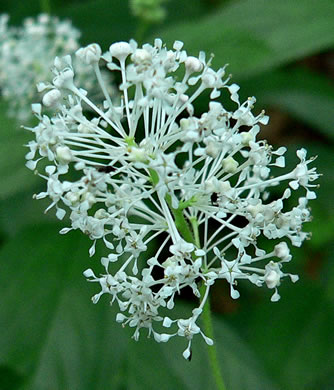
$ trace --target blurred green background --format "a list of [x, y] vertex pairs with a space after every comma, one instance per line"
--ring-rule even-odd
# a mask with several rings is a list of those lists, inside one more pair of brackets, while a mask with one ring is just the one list
[[[186, 50], [196, 56], [200, 50], [215, 54], [213, 66], [217, 68], [228, 62], [234, 81], [240, 85], [243, 98], [254, 95], [257, 99], [256, 111], [265, 108], [272, 119], [261, 135], [273, 144], [289, 146], [288, 164], [297, 164], [295, 149], [305, 145], [311, 155], [318, 155], [315, 165], [322, 174], [317, 200], [311, 203], [314, 220], [305, 228], [313, 234], [312, 239], [296, 250], [288, 271], [300, 274], [300, 280], [296, 285], [286, 282], [280, 288], [281, 300], [277, 303], [270, 303], [270, 292], [240, 284], [241, 298], [236, 301], [229, 299], [229, 287], [223, 281], [213, 289], [212, 304], [216, 316], [215, 331], [222, 372], [229, 390], [334, 390], [334, 103], [334, 0], [229, 0], [170, 0], [165, 4], [167, 16], [164, 22], [149, 26], [144, 32], [144, 41], [159, 37], [170, 45], [175, 39], [184, 41]], [[5, 102], [0, 101], [0, 390], [30, 389], [43, 390], [214, 389], [208, 365], [206, 346], [202, 340], [195, 340], [191, 364], [183, 359], [184, 340], [172, 340], [163, 346], [145, 338], [137, 343], [129, 337], [129, 332], [114, 321], [115, 313], [106, 299], [95, 306], [89, 301], [97, 287], [87, 283], [82, 275], [84, 269], [98, 266], [98, 254], [92, 259], [88, 258], [89, 239], [76, 232], [61, 237], [57, 232], [62, 227], [51, 212], [44, 216], [46, 202], [32, 200], [32, 194], [42, 190], [45, 183], [24, 167], [26, 150], [22, 146], [29, 138], [16, 121], [7, 117]], [[131, 15], [126, 0], [52, 0], [51, 14], [70, 19], [82, 32], [81, 44], [97, 42], [106, 50], [113, 41], [138, 38], [141, 23]], [[9, 12], [11, 24], [20, 24], [25, 17], [37, 15], [40, 11], [40, 2], [1, 0], [0, 13]], [[207, 110], [207, 101], [204, 97], [197, 101], [196, 113]], [[184, 299], [180, 304], [179, 311], [189, 311], [189, 302]]]

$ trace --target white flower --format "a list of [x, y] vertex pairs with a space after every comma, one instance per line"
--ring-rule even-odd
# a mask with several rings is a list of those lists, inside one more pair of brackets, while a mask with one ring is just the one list
[[78, 57], [84, 62], [87, 64], [93, 64], [99, 62], [102, 52], [101, 47], [97, 44], [91, 44], [84, 48], [80, 48], [76, 53], [77, 57]]
[[314, 191], [311, 191], [307, 188], [318, 187], [309, 183], [317, 179], [319, 175], [316, 172], [316, 168], [309, 169], [308, 164], [316, 158], [311, 158], [308, 160], [306, 160], [306, 155], [307, 153], [305, 149], [297, 150], [297, 155], [301, 161], [294, 170], [291, 174], [291, 178], [296, 179], [289, 183], [292, 189], [297, 189], [301, 184], [307, 191], [307, 199], [315, 199], [316, 195]]
[[[62, 21], [55, 17], [51, 17], [45, 14], [41, 14], [36, 18], [25, 19], [22, 27], [8, 27], [8, 15], [0, 15], [0, 87], [2, 96], [9, 102], [9, 115], [16, 117], [20, 120], [26, 120], [32, 115], [28, 103], [39, 98], [36, 89], [37, 83], [39, 91], [48, 90], [48, 84], [41, 83], [49, 78], [50, 70], [56, 56], [62, 56], [75, 53], [79, 48], [79, 42], [80, 32], [68, 21]], [[84, 88], [95, 94], [95, 79], [87, 67], [77, 61], [76, 76]], [[101, 50], [97, 44], [89, 47], [80, 49], [79, 57], [86, 63], [98, 61]], [[46, 93], [43, 98], [43, 104], [47, 107], [52, 107], [60, 102], [62, 95], [57, 88]], [[108, 91], [112, 91], [111, 84]]]
[[[35, 171], [37, 166], [41, 176], [47, 180], [47, 191], [35, 196], [39, 198], [49, 196], [59, 218], [64, 216], [65, 210], [70, 210], [71, 226], [60, 231], [64, 234], [73, 229], [79, 229], [94, 241], [89, 254], [94, 254], [96, 240], [102, 240], [111, 253], [100, 260], [106, 273], [98, 278], [88, 269], [84, 274], [89, 280], [100, 283], [101, 291], [92, 298], [96, 304], [102, 294], [111, 294], [111, 301], [119, 306], [117, 321], [135, 328], [133, 337], [138, 340], [142, 327], [160, 343], [178, 335], [189, 340], [183, 357], [190, 359], [192, 337], [200, 333], [208, 345], [213, 342], [202, 333], [197, 321], [208, 297], [210, 287], [219, 279], [225, 279], [230, 285], [231, 295], [235, 300], [240, 296], [235, 286], [246, 281], [275, 291], [271, 301], [279, 300], [277, 288], [287, 275], [294, 283], [298, 277], [282, 272], [283, 263], [291, 260], [288, 242], [299, 247], [307, 236], [302, 230], [303, 224], [311, 219], [307, 206], [308, 200], [314, 197], [309, 190], [318, 176], [314, 168], [307, 167], [313, 159], [307, 160], [303, 149], [297, 153], [301, 161], [294, 170], [271, 178], [271, 166], [284, 168], [285, 147], [275, 150], [264, 141], [255, 140], [261, 125], [269, 121], [263, 112], [253, 116], [254, 96], [240, 104], [237, 84], [230, 84], [223, 67], [215, 72], [202, 51], [198, 57], [188, 56], [181, 41], [176, 41], [172, 49], [167, 49], [158, 38], [153, 45], [145, 44], [140, 49], [135, 41], [114, 43], [102, 57], [96, 43], [79, 50], [77, 54], [94, 75], [105, 98], [97, 104], [90, 98], [90, 93], [77, 83], [76, 70], [69, 57], [56, 58], [53, 83], [44, 90], [44, 105], [51, 91], [60, 91], [62, 99], [55, 101], [54, 116], [43, 115], [41, 106], [33, 105], [39, 124], [30, 130], [36, 138], [28, 144], [27, 166]], [[168, 309], [173, 317], [174, 298], [189, 286], [195, 297], [200, 297], [199, 284], [205, 284], [205, 292], [200, 304], [187, 319], [161, 317], [161, 308]], [[111, 72], [119, 73], [121, 100], [119, 104], [112, 101], [98, 67], [104, 63]], [[195, 115], [194, 100], [207, 89], [211, 90], [209, 111], [200, 115]], [[296, 206], [291, 209], [287, 208], [287, 199], [299, 186], [306, 188], [306, 197], [300, 197]], [[228, 112], [218, 100], [222, 88], [230, 94], [236, 109]], [[268, 201], [271, 188], [281, 183], [289, 187], [281, 195]], [[267, 251], [259, 247], [259, 237], [276, 240]], [[153, 255], [147, 256], [151, 244], [156, 238], [159, 243]], [[161, 322], [171, 333], [159, 333], [156, 324]], [[47, 164], [44, 175], [42, 161]]]

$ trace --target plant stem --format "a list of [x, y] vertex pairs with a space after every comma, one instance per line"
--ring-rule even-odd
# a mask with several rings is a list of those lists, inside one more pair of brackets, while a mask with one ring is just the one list
[[[171, 205], [171, 197], [167, 194], [166, 196], [167, 202], [169, 206], [173, 213], [175, 219], [176, 225], [180, 233], [188, 242], [192, 242], [199, 248], [201, 247], [198, 226], [198, 222], [196, 218], [193, 218], [190, 220], [193, 232], [191, 232], [188, 224], [184, 217], [182, 210], [178, 209], [173, 209]], [[226, 390], [226, 389], [221, 372], [218, 360], [217, 352], [215, 344], [208, 346], [208, 353], [210, 365], [214, 379], [216, 384], [217, 390]], [[214, 339], [211, 311], [210, 305], [209, 298], [205, 302], [203, 309], [202, 316], [201, 316], [203, 323], [205, 333], [209, 338]], [[200, 293], [202, 298], [204, 297], [205, 291], [207, 287], [203, 284], [200, 289]]]
[[[174, 217], [176, 226], [182, 237], [188, 242], [192, 242], [199, 248], [201, 247], [198, 226], [198, 222], [195, 217], [190, 220], [192, 231], [191, 231], [190, 227], [183, 214], [183, 208], [174, 209], [172, 206], [171, 196], [166, 193], [166, 201]], [[211, 370], [216, 384], [217, 390], [226, 390], [226, 389], [220, 369], [218, 360], [217, 351], [215, 345], [208, 346], [208, 352]], [[203, 306], [202, 319], [205, 333], [209, 338], [214, 339], [210, 305], [208, 298]], [[157, 184], [159, 179], [155, 171], [150, 169], [150, 174], [153, 185]], [[200, 294], [203, 299], [205, 294], [206, 286], [203, 284], [200, 289]], [[205, 267], [207, 269], [206, 264]]]
[[[227, 390], [221, 373], [219, 364], [218, 359], [216, 345], [214, 344], [211, 346], [208, 345], [208, 352], [209, 360], [213, 376], [215, 380], [216, 386], [218, 390]], [[211, 310], [209, 299], [207, 299], [206, 303], [205, 303], [201, 317], [203, 324], [204, 328], [204, 332], [207, 337], [214, 339]], [[202, 298], [205, 292], [205, 288], [204, 283], [200, 290]]]
[[[216, 384], [217, 390], [226, 390], [226, 389], [220, 369], [217, 353], [216, 346], [215, 344], [208, 346], [208, 353], [210, 365], [214, 379]], [[204, 332], [208, 338], [214, 339], [214, 335], [212, 322], [211, 309], [210, 307], [209, 296], [204, 305], [202, 314], [201, 316], [204, 328]], [[194, 216], [191, 221], [195, 242], [198, 248], [200, 248], [200, 242], [198, 226], [198, 221]], [[205, 291], [207, 287], [203, 284], [200, 289], [200, 293], [202, 298], [204, 297]]]
[[195, 243], [198, 248], [202, 247], [201, 246], [200, 242], [198, 226], [198, 222], [196, 217], [192, 217], [194, 218], [190, 218], [190, 221], [192, 226], [194, 237]]
[[166, 200], [169, 207], [173, 215], [175, 220], [175, 224], [179, 232], [184, 239], [188, 242], [195, 243], [195, 241], [192, 233], [189, 227], [189, 225], [184, 217], [182, 210], [178, 208], [179, 209], [174, 209], [172, 206], [171, 196], [168, 194], [166, 194]]
[[48, 14], [52, 13], [51, 12], [51, 0], [40, 0], [40, 7], [42, 12]]

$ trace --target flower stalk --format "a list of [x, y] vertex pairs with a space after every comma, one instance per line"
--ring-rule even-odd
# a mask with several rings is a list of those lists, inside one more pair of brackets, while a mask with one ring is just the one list
[[[218, 358], [217, 349], [215, 344], [211, 345], [213, 346], [208, 346], [207, 348], [210, 365], [211, 371], [216, 384], [217, 390], [226, 390], [226, 388], [221, 371], [219, 362]], [[211, 307], [209, 299], [207, 299], [203, 308], [203, 312], [201, 317], [205, 334], [212, 339], [214, 339], [214, 335], [212, 319], [212, 314]], [[201, 296], [203, 296], [205, 292], [205, 288], [204, 284], [201, 288]]]

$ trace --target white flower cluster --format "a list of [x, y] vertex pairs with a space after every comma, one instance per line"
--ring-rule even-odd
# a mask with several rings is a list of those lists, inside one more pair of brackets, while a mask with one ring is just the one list
[[[31, 18], [25, 19], [22, 27], [14, 27], [8, 26], [8, 14], [0, 15], [0, 88], [1, 94], [9, 103], [9, 115], [17, 118], [20, 120], [26, 120], [31, 116], [31, 112], [28, 102], [37, 100], [39, 96], [36, 91], [36, 84], [47, 79], [55, 57], [73, 53], [80, 47], [79, 42], [80, 32], [71, 25], [70, 21], [61, 21], [57, 18], [42, 14], [35, 19]], [[91, 90], [95, 85], [95, 81], [86, 67], [79, 66], [77, 70], [77, 76], [87, 90]]]
[[[40, 159], [48, 161], [39, 175], [47, 180], [47, 190], [35, 198], [49, 197], [59, 219], [70, 209], [71, 227], [62, 229], [61, 234], [77, 228], [94, 240], [89, 254], [94, 255], [96, 241], [102, 239], [110, 254], [100, 260], [106, 272], [97, 276], [90, 268], [83, 273], [87, 279], [100, 285], [101, 291], [92, 298], [95, 304], [103, 294], [111, 295], [111, 304], [118, 304], [119, 310], [116, 320], [135, 329], [133, 337], [137, 340], [143, 327], [157, 342], [165, 342], [177, 335], [187, 338], [189, 344], [183, 354], [185, 358], [191, 357], [191, 343], [194, 335], [201, 334], [208, 344], [212, 344], [199, 327], [198, 320], [211, 288], [217, 279], [224, 279], [229, 283], [232, 298], [238, 298], [237, 281], [244, 280], [273, 290], [272, 301], [280, 299], [277, 288], [287, 275], [294, 283], [299, 277], [283, 272], [283, 264], [291, 259], [288, 243], [299, 247], [307, 236], [302, 230], [303, 223], [311, 220], [307, 200], [315, 198], [312, 182], [319, 177], [314, 168], [308, 166], [314, 159], [307, 159], [304, 148], [296, 152], [300, 162], [292, 171], [271, 177], [271, 169], [285, 168], [284, 147], [275, 149], [262, 140], [255, 140], [261, 125], [269, 121], [263, 112], [256, 116], [251, 111], [255, 102], [254, 96], [239, 103], [238, 86], [230, 83], [224, 69], [214, 70], [203, 52], [197, 57], [187, 55], [180, 40], [175, 42], [172, 50], [168, 50], [158, 38], [154, 45], [146, 44], [139, 48], [135, 41], [114, 43], [103, 56], [97, 43], [77, 50], [77, 55], [94, 73], [105, 99], [100, 105], [93, 104], [85, 90], [76, 85], [70, 57], [55, 60], [53, 83], [45, 84], [44, 104], [51, 102], [58, 109], [53, 117], [43, 115], [41, 104], [32, 105], [40, 124], [30, 130], [36, 138], [29, 143], [28, 167], [34, 171]], [[199, 286], [203, 286], [201, 302], [188, 319], [173, 318], [174, 299], [185, 288], [190, 289], [196, 297], [200, 297]], [[105, 62], [111, 71], [119, 73], [121, 100], [119, 105], [113, 104], [100, 74], [99, 62]], [[193, 102], [206, 90], [211, 91], [208, 111], [196, 117]], [[292, 209], [287, 209], [287, 200], [298, 187], [303, 187], [304, 195]], [[222, 90], [229, 95], [236, 110], [227, 111], [219, 100]], [[283, 183], [288, 185], [280, 198], [272, 194], [269, 189]], [[269, 252], [258, 246], [260, 236], [274, 241]], [[85, 107], [91, 108], [89, 115], [85, 115]]]

